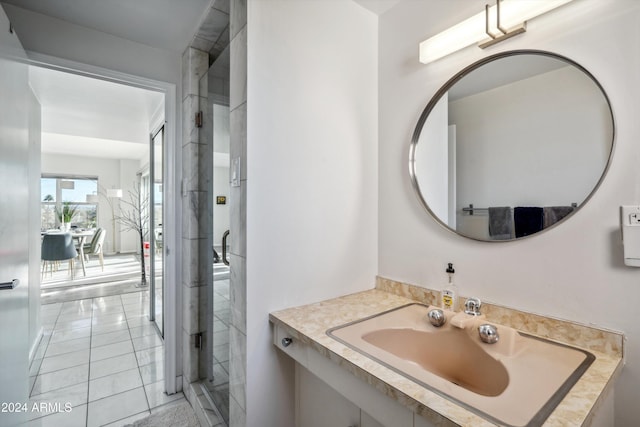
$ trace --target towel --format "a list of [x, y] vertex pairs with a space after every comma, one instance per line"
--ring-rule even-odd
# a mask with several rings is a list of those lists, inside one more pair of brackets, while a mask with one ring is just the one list
[[552, 206], [550, 207], [543, 207], [543, 223], [544, 229], [558, 222], [571, 213], [577, 208], [572, 206]]
[[489, 217], [489, 235], [492, 240], [508, 240], [512, 238], [513, 221], [511, 207], [488, 207]]
[[530, 235], [538, 232], [543, 229], [543, 209], [539, 207], [516, 207], [514, 210], [514, 221], [516, 238]]

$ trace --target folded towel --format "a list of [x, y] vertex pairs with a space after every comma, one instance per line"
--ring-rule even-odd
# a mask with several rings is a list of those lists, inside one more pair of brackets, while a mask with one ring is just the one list
[[492, 240], [508, 240], [512, 238], [513, 221], [512, 212], [510, 207], [488, 207], [489, 217], [489, 235]]
[[573, 206], [552, 206], [550, 207], [543, 207], [543, 223], [544, 229], [558, 222], [571, 213], [577, 208]]
[[538, 232], [543, 229], [543, 209], [539, 207], [516, 207], [514, 210], [514, 221], [516, 238], [530, 235]]

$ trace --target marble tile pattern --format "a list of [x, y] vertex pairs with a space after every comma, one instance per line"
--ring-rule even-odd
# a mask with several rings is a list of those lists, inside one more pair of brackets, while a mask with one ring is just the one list
[[182, 287], [183, 320], [182, 324], [183, 362], [182, 367], [183, 383], [187, 384], [199, 378], [199, 349], [195, 348], [196, 336], [206, 327], [199, 322], [199, 299], [207, 293], [195, 288], [205, 289], [210, 280], [211, 274], [210, 233], [207, 226], [210, 213], [209, 205], [211, 168], [203, 168], [203, 158], [210, 158], [210, 143], [201, 141], [200, 129], [195, 124], [195, 114], [206, 101], [206, 94], [200, 94], [200, 83], [209, 66], [208, 53], [189, 46], [182, 55], [183, 89], [182, 109], [183, 113], [182, 152], [183, 185], [182, 204], [182, 264], [183, 268]]
[[[296, 340], [311, 347], [354, 375], [438, 426], [490, 426], [494, 424], [447, 399], [394, 372], [380, 364], [338, 342], [326, 334], [327, 329], [383, 312], [415, 301], [424, 302], [433, 301], [434, 293], [381, 279], [377, 283], [381, 289], [375, 289], [320, 302], [314, 304], [282, 310], [270, 314], [271, 322], [284, 328]], [[622, 367], [622, 356], [615, 351], [604, 352], [610, 348], [607, 343], [599, 346], [603, 351], [594, 350], [592, 341], [582, 342], [596, 356], [596, 360], [546, 421], [543, 426], [581, 426], [589, 417], [590, 411], [609, 390]], [[499, 319], [505, 318], [509, 313], [505, 310]]]
[[230, 66], [231, 70], [230, 79], [230, 108], [234, 110], [246, 101], [247, 97], [247, 30], [246, 25], [231, 39], [231, 49]]
[[189, 385], [190, 389], [189, 393], [192, 398], [192, 406], [201, 426], [218, 427], [228, 427], [215, 404], [212, 405], [212, 403], [205, 395], [202, 385], [198, 382], [194, 382]]
[[230, 11], [230, 0], [213, 0], [211, 5], [191, 43], [192, 47], [209, 53], [210, 59], [213, 60], [220, 54], [229, 43], [230, 33], [229, 17]]
[[246, 222], [248, 177], [247, 170], [247, 35], [247, 0], [231, 0], [230, 7], [230, 101], [230, 151], [232, 159], [240, 158], [240, 187], [232, 187], [230, 197], [231, 260], [230, 292], [231, 298], [229, 360], [229, 424], [238, 427], [246, 425], [246, 366], [247, 362], [246, 309], [247, 294], [246, 271]]
[[146, 417], [155, 410], [171, 402], [184, 401], [183, 393], [168, 395], [164, 392], [164, 346], [155, 327], [148, 317], [149, 302], [148, 291], [94, 298], [43, 305], [41, 311], [47, 320], [43, 325], [44, 332], [30, 369], [30, 404], [71, 404], [71, 412], [34, 411], [29, 414], [29, 425], [77, 427], [94, 426], [122, 426], [136, 419]]
[[176, 426], [185, 427], [199, 427], [202, 425], [198, 420], [194, 411], [188, 402], [184, 401], [172, 404], [152, 412], [152, 415], [146, 418], [135, 421], [133, 424], [125, 424], [124, 427], [172, 427]]

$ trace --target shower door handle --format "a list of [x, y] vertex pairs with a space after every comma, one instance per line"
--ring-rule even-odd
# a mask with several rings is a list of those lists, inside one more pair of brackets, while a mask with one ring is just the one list
[[231, 232], [228, 230], [224, 232], [222, 239], [222, 260], [225, 265], [229, 266], [230, 264], [227, 258], [227, 238]]

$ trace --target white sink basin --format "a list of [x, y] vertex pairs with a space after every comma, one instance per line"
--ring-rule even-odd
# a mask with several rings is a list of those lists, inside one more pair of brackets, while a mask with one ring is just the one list
[[328, 330], [327, 334], [346, 345], [425, 387], [456, 402], [493, 422], [508, 426], [540, 426], [593, 361], [595, 356], [583, 350], [527, 335], [497, 324], [500, 340], [494, 344], [482, 343], [476, 327], [462, 329], [452, 326], [450, 320], [454, 313], [445, 313], [447, 320], [444, 326], [437, 328], [430, 324], [427, 314], [433, 307], [417, 304], [410, 304], [375, 316]]

